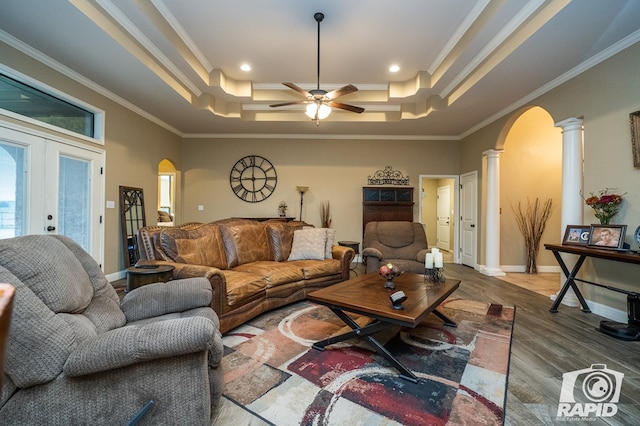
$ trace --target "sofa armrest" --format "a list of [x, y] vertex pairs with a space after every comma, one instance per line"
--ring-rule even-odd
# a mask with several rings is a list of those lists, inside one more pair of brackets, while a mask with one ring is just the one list
[[198, 277], [151, 284], [137, 288], [126, 295], [121, 304], [121, 308], [125, 315], [127, 322], [150, 318], [171, 313], [181, 312], [200, 307], [210, 306], [212, 297], [212, 291], [209, 281], [202, 277]]
[[366, 247], [368, 248], [364, 248], [362, 253], [363, 261], [366, 264], [365, 271], [367, 273], [379, 270], [380, 264], [383, 259], [383, 255], [378, 249], [370, 247]]
[[352, 248], [344, 246], [334, 245], [332, 248], [332, 258], [335, 259], [340, 260], [343, 279], [349, 279], [350, 275], [350, 265], [353, 260], [355, 256], [355, 252]]
[[425, 263], [425, 260], [426, 254], [430, 252], [430, 250], [428, 249], [421, 249], [416, 255], [415, 259], [416, 261], [421, 263]]
[[66, 375], [72, 377], [107, 371], [134, 364], [151, 360], [192, 353], [208, 349], [213, 343], [217, 330], [215, 324], [209, 319], [202, 317], [191, 317], [156, 322], [143, 325], [131, 325], [109, 331], [79, 345], [70, 355], [65, 363], [63, 370]]
[[227, 292], [226, 280], [223, 271], [217, 268], [208, 266], [181, 263], [155, 260], [148, 260], [136, 263], [136, 265], [169, 265], [174, 266], [173, 277], [174, 280], [189, 278], [203, 277], [207, 279], [213, 292], [211, 303], [210, 305], [219, 316], [223, 313], [223, 305]]
[[384, 258], [380, 250], [379, 250], [375, 248], [369, 247], [363, 249], [363, 253], [362, 254], [363, 258], [372, 257], [376, 258], [379, 262], [380, 261]]

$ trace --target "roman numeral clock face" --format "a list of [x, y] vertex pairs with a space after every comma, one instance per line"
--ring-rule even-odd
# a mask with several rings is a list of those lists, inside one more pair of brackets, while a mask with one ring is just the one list
[[267, 198], [274, 192], [277, 182], [277, 176], [275, 168], [266, 158], [256, 155], [249, 155], [239, 160], [232, 168], [230, 174], [230, 184], [235, 195], [244, 201], [254, 203], [263, 201]]

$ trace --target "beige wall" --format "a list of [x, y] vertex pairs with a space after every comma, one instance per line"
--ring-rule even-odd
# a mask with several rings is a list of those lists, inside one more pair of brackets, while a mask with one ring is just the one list
[[90, 89], [28, 57], [0, 42], [0, 56], [3, 64], [13, 69], [85, 102], [105, 112], [105, 147], [106, 153], [105, 200], [115, 201], [116, 209], [105, 209], [104, 228], [104, 271], [108, 274], [124, 270], [122, 252], [118, 187], [123, 186], [143, 187], [148, 220], [155, 222], [157, 201], [157, 164], [164, 158], [168, 158], [179, 166], [181, 158], [180, 145], [181, 139], [176, 135]]
[[552, 212], [541, 239], [539, 254], [537, 258], [537, 265], [544, 270], [546, 266], [558, 267], [553, 254], [543, 248], [545, 243], [556, 243], [560, 240], [558, 231], [561, 223], [562, 136], [559, 128], [555, 127], [552, 117], [545, 111], [537, 106], [523, 113], [510, 128], [504, 143], [504, 151], [500, 158], [501, 165], [500, 176], [502, 213], [501, 224], [500, 259], [504, 269], [523, 271], [517, 268], [526, 263], [526, 254], [524, 238], [517, 225], [514, 210], [519, 204], [524, 212], [537, 198], [541, 206], [548, 198], [553, 202]]
[[[460, 153], [458, 141], [393, 141], [331, 140], [249, 139], [245, 140], [188, 139], [183, 146], [184, 184], [184, 221], [197, 221], [204, 222], [227, 217], [268, 217], [277, 216], [277, 207], [282, 200], [289, 206], [288, 216], [300, 218], [300, 196], [296, 189], [298, 185], [310, 187], [304, 197], [303, 220], [320, 227], [320, 206], [322, 201], [330, 201], [333, 225], [337, 232], [337, 240], [362, 240], [362, 187], [367, 185], [367, 177], [389, 165], [410, 178], [410, 183], [414, 188], [414, 219], [418, 220], [419, 185], [418, 178], [419, 174], [458, 174]], [[258, 203], [247, 203], [236, 197], [230, 189], [229, 174], [234, 162], [249, 154], [261, 155], [273, 163], [278, 174], [278, 182], [275, 192], [265, 201]], [[204, 211], [197, 210], [199, 205], [204, 206]]]
[[[640, 170], [633, 167], [630, 138], [629, 113], [640, 110], [640, 80], [637, 76], [640, 69], [640, 44], [635, 44], [604, 62], [581, 74], [531, 102], [529, 106], [540, 106], [551, 114], [555, 122], [572, 117], [584, 117], [584, 187], [587, 194], [608, 187], [627, 193], [620, 212], [614, 219], [615, 223], [628, 225], [625, 240], [637, 249], [637, 245], [632, 240], [633, 232], [640, 222]], [[484, 150], [501, 147], [510, 128], [522, 111], [518, 111], [492, 123], [464, 138], [462, 142], [461, 173], [479, 170], [480, 194], [479, 199], [480, 227], [484, 222], [484, 212], [486, 208], [482, 201], [486, 177], [481, 154]], [[638, 266], [597, 260], [588, 260], [582, 270], [583, 278], [593, 281], [604, 282], [637, 291], [637, 280]], [[584, 293], [589, 300], [626, 311], [626, 299], [623, 295], [586, 285]], [[501, 233], [516, 234], [515, 223], [502, 222]], [[479, 264], [484, 262], [484, 235], [481, 228], [479, 243]], [[585, 225], [596, 221], [591, 210], [583, 205]], [[503, 213], [509, 207], [503, 194], [501, 204]], [[564, 230], [556, 229], [557, 243]]]

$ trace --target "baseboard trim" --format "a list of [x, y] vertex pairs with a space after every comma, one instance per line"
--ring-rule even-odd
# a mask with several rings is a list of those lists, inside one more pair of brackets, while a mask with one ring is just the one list
[[[501, 265], [501, 269], [505, 272], [518, 273], [525, 273], [526, 269], [526, 265]], [[560, 267], [556, 265], [557, 266], [545, 266], [537, 265], [537, 272], [550, 273], [560, 273], [561, 271]]]
[[626, 323], [628, 322], [628, 312], [608, 306], [600, 303], [587, 300], [587, 304], [592, 312], [593, 313], [600, 316], [617, 322]]
[[117, 272], [105, 275], [105, 276], [109, 282], [112, 282], [127, 278], [126, 277], [126, 271], [119, 271]]

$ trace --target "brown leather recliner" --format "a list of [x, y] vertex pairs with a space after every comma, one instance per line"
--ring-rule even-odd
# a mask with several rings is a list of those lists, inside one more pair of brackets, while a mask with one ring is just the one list
[[426, 235], [422, 224], [414, 222], [398, 221], [383, 221], [379, 222], [370, 222], [366, 224], [364, 235], [363, 250], [362, 254], [367, 273], [377, 271], [382, 264], [393, 263], [403, 272], [424, 273], [425, 256], [428, 251]]

